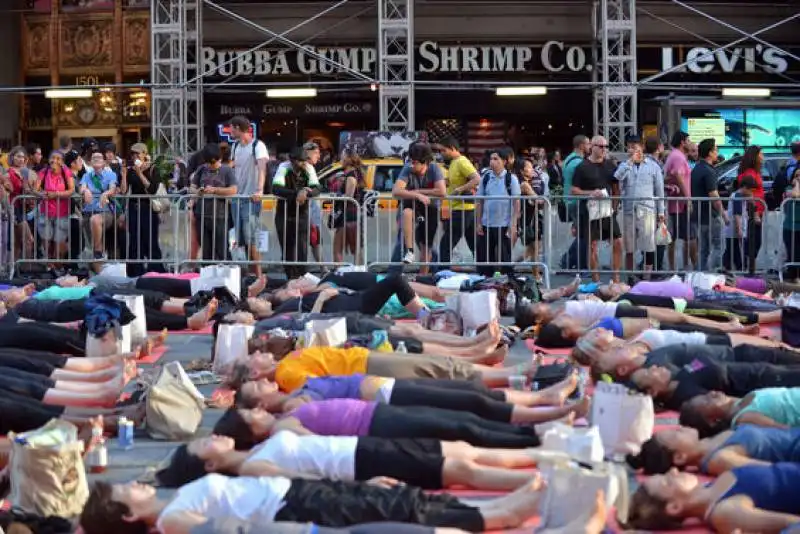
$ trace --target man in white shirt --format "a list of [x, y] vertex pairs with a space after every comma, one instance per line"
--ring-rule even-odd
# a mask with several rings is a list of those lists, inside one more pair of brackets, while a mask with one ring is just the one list
[[258, 249], [258, 233], [260, 226], [261, 203], [265, 186], [267, 166], [269, 155], [265, 144], [258, 140], [254, 139], [250, 121], [244, 116], [235, 116], [230, 120], [231, 130], [231, 136], [236, 140], [232, 147], [232, 157], [238, 190], [238, 195], [249, 196], [249, 199], [241, 199], [235, 203], [234, 215], [237, 238], [241, 244], [247, 248], [249, 260], [255, 262], [254, 273], [260, 277], [262, 273], [260, 253]]

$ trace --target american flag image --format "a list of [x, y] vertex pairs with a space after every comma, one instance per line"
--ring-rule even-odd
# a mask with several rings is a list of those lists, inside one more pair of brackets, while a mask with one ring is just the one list
[[467, 144], [468, 150], [467, 154], [469, 158], [474, 158], [481, 159], [487, 149], [491, 149], [501, 147], [504, 142], [506, 131], [506, 123], [503, 121], [499, 121], [484, 119], [474, 121], [469, 121], [467, 125]]

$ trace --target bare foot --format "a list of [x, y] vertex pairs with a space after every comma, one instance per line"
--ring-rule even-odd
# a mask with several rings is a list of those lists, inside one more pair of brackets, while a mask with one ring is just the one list
[[591, 408], [591, 398], [587, 396], [578, 402], [572, 405], [573, 410], [572, 415], [576, 418], [584, 418], [588, 415]]
[[539, 512], [539, 505], [542, 491], [545, 486], [544, 481], [540, 473], [536, 473], [529, 482], [513, 492], [503, 499], [503, 508], [508, 512], [509, 522], [505, 527], [512, 528], [518, 527], [532, 517], [536, 516]]
[[26, 296], [30, 296], [34, 294], [36, 292], [36, 288], [34, 284], [32, 283], [31, 283], [24, 286], [23, 285], [22, 291]]
[[256, 297], [263, 292], [266, 287], [267, 279], [267, 275], [260, 275], [254, 283], [249, 286], [248, 291], [248, 296], [252, 297]]
[[132, 380], [137, 379], [139, 372], [136, 360], [126, 360], [123, 365], [123, 380], [125, 385]]
[[603, 490], [598, 490], [596, 496], [592, 515], [587, 522], [585, 529], [585, 534], [600, 534], [605, 530], [608, 516], [608, 510], [606, 504], [605, 495]]
[[571, 373], [566, 379], [540, 392], [543, 404], [555, 406], [563, 406], [569, 396], [574, 392], [578, 385], [579, 378], [577, 373]]
[[206, 327], [213, 316], [215, 315], [218, 308], [218, 299], [212, 298], [206, 307], [197, 312], [187, 319], [187, 326], [192, 330], [199, 330]]
[[760, 331], [760, 326], [757, 324], [750, 325], [739, 325], [740, 329], [737, 331], [740, 333], [752, 335], [758, 335]]
[[504, 345], [499, 347], [498, 347], [486, 356], [486, 357], [483, 361], [488, 365], [490, 365], [504, 362], [509, 353], [509, 348]]

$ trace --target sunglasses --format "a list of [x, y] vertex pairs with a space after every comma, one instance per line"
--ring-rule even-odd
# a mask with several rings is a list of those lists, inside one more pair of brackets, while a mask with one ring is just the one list
[[607, 149], [609, 145], [605, 144], [593, 144], [595, 147], [603, 149]]

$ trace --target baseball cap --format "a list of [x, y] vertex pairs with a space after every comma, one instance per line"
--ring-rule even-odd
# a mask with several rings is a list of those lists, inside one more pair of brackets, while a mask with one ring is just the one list
[[305, 143], [304, 143], [302, 147], [305, 152], [316, 150], [320, 148], [318, 144], [316, 142], [310, 141]]

